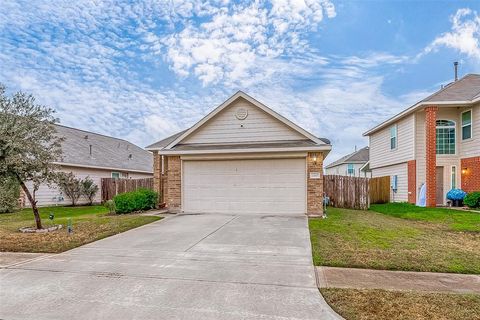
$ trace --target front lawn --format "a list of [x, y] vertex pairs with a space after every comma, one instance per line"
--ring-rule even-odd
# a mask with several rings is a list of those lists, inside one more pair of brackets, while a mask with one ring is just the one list
[[385, 214], [391, 216], [411, 220], [424, 221], [441, 224], [455, 231], [467, 231], [480, 232], [480, 214], [470, 211], [448, 209], [446, 208], [432, 208], [418, 207], [414, 205], [405, 203], [391, 203], [387, 204], [372, 204], [370, 210]]
[[[62, 224], [64, 228], [54, 232], [48, 233], [34, 234], [22, 233], [18, 231], [19, 228], [27, 226], [34, 226], [34, 218], [31, 209], [25, 209], [19, 212], [8, 214], [0, 214], [0, 251], [23, 252], [43, 252], [56, 253], [65, 251], [81, 245], [101, 239], [160, 219], [159, 217], [138, 215], [133, 214], [129, 215], [107, 215], [107, 209], [102, 206], [84, 206], [80, 207], [50, 207], [40, 208], [43, 226], [48, 227], [52, 225], [48, 217], [51, 212], [55, 215], [54, 224]], [[73, 226], [73, 234], [69, 235], [66, 230], [67, 218], [71, 218]]]
[[396, 270], [443, 272], [466, 273], [480, 274], [480, 214], [455, 210], [418, 208], [403, 204], [373, 205], [370, 211], [362, 211], [333, 208], [328, 208], [328, 219], [322, 219], [316, 218], [309, 221], [313, 255], [315, 265]]
[[331, 307], [338, 313], [348, 320], [373, 319], [388, 319], [392, 320], [401, 319], [423, 320], [432, 319], [476, 319], [480, 319], [480, 295], [447, 294], [443, 293], [422, 293], [391, 291], [372, 289], [348, 289], [326, 288], [321, 290], [322, 294]]

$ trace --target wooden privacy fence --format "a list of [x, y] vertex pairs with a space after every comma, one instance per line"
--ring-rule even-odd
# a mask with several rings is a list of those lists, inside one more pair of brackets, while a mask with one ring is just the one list
[[123, 193], [138, 190], [136, 189], [144, 188], [153, 190], [153, 178], [130, 179], [101, 178], [101, 190], [102, 202], [113, 199], [115, 195]]
[[324, 175], [324, 191], [326, 195], [330, 200], [330, 205], [337, 207], [354, 209], [367, 210], [371, 203], [384, 203], [389, 202], [390, 192], [390, 177], [369, 178], [353, 177], [333, 175]]

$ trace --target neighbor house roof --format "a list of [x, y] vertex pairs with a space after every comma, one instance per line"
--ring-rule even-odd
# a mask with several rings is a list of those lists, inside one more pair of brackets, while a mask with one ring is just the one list
[[62, 143], [62, 160], [58, 164], [63, 165], [84, 167], [101, 168], [137, 172], [145, 172], [149, 173], [153, 171], [153, 154], [125, 140], [60, 125], [54, 125], [57, 131], [57, 135], [65, 139]]
[[331, 168], [340, 165], [348, 163], [364, 163], [368, 162], [369, 158], [369, 147], [367, 146], [359, 150], [345, 156], [344, 156], [325, 167], [327, 168]]
[[404, 117], [405, 116], [414, 112], [428, 105], [435, 105], [439, 107], [457, 105], [470, 105], [479, 101], [480, 101], [480, 74], [468, 74], [457, 81], [456, 81], [449, 84], [426, 98], [418, 102], [414, 105], [408, 108], [364, 133], [363, 135], [367, 136]]
[[[156, 150], [169, 151], [192, 151], [209, 150], [213, 149], [218, 150], [253, 149], [286, 148], [298, 148], [313, 147], [318, 148], [322, 147], [330, 150], [330, 140], [317, 137], [300, 127], [242, 91], [239, 91], [191, 127], [150, 145], [145, 148], [152, 151]], [[305, 141], [280, 141], [273, 143], [260, 143], [222, 144], [182, 144], [183, 139], [184, 140], [195, 131], [238, 98], [242, 98], [246, 100], [285, 124], [287, 126], [298, 132], [305, 137]]]

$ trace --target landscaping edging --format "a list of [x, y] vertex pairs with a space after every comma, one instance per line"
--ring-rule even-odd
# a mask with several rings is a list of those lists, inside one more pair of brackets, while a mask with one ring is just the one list
[[60, 225], [56, 225], [48, 228], [38, 229], [37, 229], [34, 227], [24, 227], [19, 229], [20, 232], [25, 233], [43, 233], [52, 232], [60, 229], [64, 226]]

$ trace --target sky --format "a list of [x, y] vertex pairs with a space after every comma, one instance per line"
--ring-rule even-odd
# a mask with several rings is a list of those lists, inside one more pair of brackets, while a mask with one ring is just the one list
[[166, 1], [40, 0], [17, 1], [3, 0], [0, 6], [0, 82], [7, 86], [7, 93], [23, 91], [34, 95], [37, 102], [54, 108], [61, 124], [126, 139], [143, 147], [191, 126], [237, 91], [242, 90], [314, 134], [331, 140], [333, 148], [325, 164], [368, 144], [362, 133], [425, 97], [453, 80], [453, 61], [459, 61], [459, 74], [480, 73], [480, 1], [378, 1], [292, 0], [246, 1], [211, 0], [190, 2], [171, 0]]

